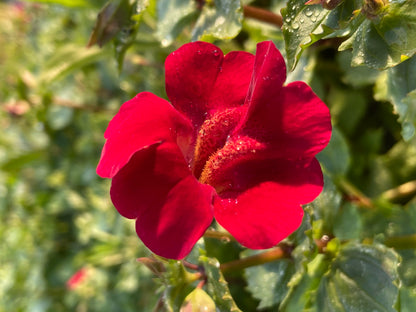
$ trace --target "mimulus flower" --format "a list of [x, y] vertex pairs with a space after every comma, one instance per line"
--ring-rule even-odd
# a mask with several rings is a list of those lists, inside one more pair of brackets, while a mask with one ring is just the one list
[[256, 55], [244, 52], [231, 52], [224, 56], [221, 50], [212, 44], [203, 42], [195, 42], [186, 44], [168, 56], [165, 63], [167, 95], [171, 103], [151, 93], [142, 92], [122, 105], [119, 111], [111, 121], [104, 135], [106, 139], [97, 171], [101, 177], [112, 178], [111, 200], [122, 216], [136, 220], [136, 232], [145, 245], [156, 254], [168, 258], [180, 259], [186, 256], [214, 219], [245, 246], [254, 249], [270, 248], [295, 231], [301, 223], [303, 216], [302, 204], [309, 203], [319, 195], [323, 186], [322, 172], [315, 155], [328, 144], [331, 134], [330, 114], [327, 107], [304, 82], [294, 82], [284, 86], [286, 71], [284, 59], [271, 41], [258, 43]]

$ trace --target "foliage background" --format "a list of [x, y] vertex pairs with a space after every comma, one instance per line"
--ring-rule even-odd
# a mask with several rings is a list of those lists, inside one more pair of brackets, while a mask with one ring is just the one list
[[[151, 259], [150, 270], [135, 258], [151, 256], [135, 235], [133, 223], [119, 216], [108, 199], [109, 181], [96, 177], [95, 170], [104, 140], [102, 135], [109, 121], [122, 103], [143, 90], [165, 97], [163, 63], [168, 54], [186, 42], [199, 39], [215, 42], [223, 51], [244, 50], [254, 53], [256, 42], [272, 39], [288, 60], [289, 80], [305, 80], [330, 107], [334, 129], [330, 146], [319, 155], [325, 174], [325, 189], [321, 196], [305, 209], [307, 213], [302, 227], [279, 247], [284, 255], [264, 264], [245, 268], [242, 260], [255, 254], [230, 240], [207, 238], [198, 244], [188, 260], [204, 267], [207, 278], [206, 290], [220, 312], [238, 308], [246, 311], [416, 311], [416, 144], [414, 133], [416, 105], [416, 31], [416, 6], [413, 1], [375, 1], [336, 0], [324, 2], [338, 6], [328, 11], [320, 5], [306, 6], [301, 0], [211, 1], [172, 0], [114, 0], [107, 3], [100, 0], [44, 0], [40, 1], [0, 1], [0, 202], [0, 311], [176, 311], [197, 284], [180, 262]], [[283, 7], [282, 31], [276, 24], [262, 21], [247, 12], [247, 5], [278, 14]], [[86, 277], [72, 289], [66, 282], [81, 268]], [[220, 273], [217, 261], [231, 264], [227, 270], [222, 267], [228, 287]]]

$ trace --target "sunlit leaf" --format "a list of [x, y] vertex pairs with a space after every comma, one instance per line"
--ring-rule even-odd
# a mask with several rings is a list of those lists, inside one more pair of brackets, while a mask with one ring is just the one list
[[201, 13], [194, 27], [192, 35], [192, 40], [207, 40], [215, 38], [220, 39], [231, 39], [238, 35], [242, 27], [242, 21], [243, 15], [240, 0], [216, 0], [212, 1], [207, 1], [204, 5]]
[[[353, 48], [352, 66], [364, 65], [373, 68], [383, 69], [394, 66], [400, 63], [413, 55], [416, 51], [416, 1], [401, 1], [392, 1], [375, 17], [366, 17], [357, 29], [348, 40], [342, 43], [340, 50]], [[361, 17], [365, 17], [365, 13], [360, 13]]]
[[162, 46], [167, 46], [171, 44], [182, 31], [184, 27], [190, 23], [195, 18], [197, 14], [195, 1], [191, 0], [159, 0], [157, 3], [157, 14], [158, 20], [156, 36], [161, 42]]
[[353, 11], [356, 6], [356, 1], [344, 1], [333, 10], [324, 9], [321, 5], [305, 5], [305, 0], [289, 0], [286, 7], [282, 11], [283, 18], [284, 23], [282, 28], [284, 36], [286, 47], [288, 66], [290, 70], [293, 70], [299, 60], [303, 50], [322, 38], [329, 37], [332, 33], [332, 36], [344, 36], [348, 34], [349, 28], [354, 26], [349, 23]]

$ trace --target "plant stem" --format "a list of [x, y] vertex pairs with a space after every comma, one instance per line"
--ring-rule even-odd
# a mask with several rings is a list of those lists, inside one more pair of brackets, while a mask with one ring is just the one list
[[245, 17], [260, 20], [260, 21], [275, 25], [281, 28], [283, 24], [283, 20], [281, 15], [278, 15], [270, 11], [263, 9], [254, 7], [252, 6], [247, 5], [243, 6], [243, 12]]
[[350, 197], [352, 201], [356, 202], [359, 206], [372, 209], [374, 206], [370, 198], [369, 198], [347, 180], [344, 178], [340, 178], [336, 180], [336, 184], [342, 189], [342, 191]]
[[251, 256], [245, 258], [232, 261], [224, 263], [220, 265], [220, 270], [224, 273], [231, 271], [240, 270], [249, 267], [259, 265], [270, 262], [287, 257], [291, 254], [289, 248], [279, 247], [275, 247], [264, 252]]
[[235, 241], [235, 239], [232, 235], [227, 232], [223, 232], [207, 229], [204, 235], [204, 237], [209, 238], [214, 238], [222, 240], [231, 241]]
[[407, 235], [392, 237], [386, 238], [385, 242], [384, 242], [386, 246], [391, 247], [397, 249], [412, 249], [416, 248], [416, 234], [410, 234], [412, 235]]
[[195, 264], [189, 262], [185, 260], [182, 261], [182, 262], [185, 267], [189, 269], [194, 271], [198, 271], [199, 270], [199, 266]]
[[409, 197], [413, 195], [416, 195], [416, 180], [414, 180], [403, 184], [395, 188], [386, 191], [382, 193], [380, 197], [387, 200], [391, 202], [396, 202]]

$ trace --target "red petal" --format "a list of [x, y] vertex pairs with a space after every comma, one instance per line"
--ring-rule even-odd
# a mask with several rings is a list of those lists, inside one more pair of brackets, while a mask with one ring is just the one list
[[329, 109], [315, 94], [307, 84], [298, 81], [290, 84], [281, 89], [278, 98], [264, 98], [262, 104], [258, 105], [256, 111], [247, 117], [247, 122], [239, 132], [269, 144], [274, 151], [275, 156], [293, 159], [312, 157], [322, 150], [328, 143], [330, 139], [332, 130]]
[[246, 52], [239, 52], [233, 51], [226, 55], [221, 65], [221, 69], [216, 80], [208, 105], [208, 110], [234, 107], [243, 105], [247, 94], [252, 74], [254, 62], [254, 55]]
[[217, 47], [209, 43], [201, 42], [195, 42], [186, 44], [168, 56], [165, 62], [166, 90], [169, 98], [175, 107], [192, 119], [193, 123], [198, 126], [203, 122], [207, 113], [213, 109], [232, 107], [242, 105], [245, 99], [251, 77], [252, 67], [253, 69], [254, 56], [245, 52], [232, 52], [223, 57], [222, 51]]
[[303, 216], [303, 211], [299, 204], [295, 204], [279, 203], [279, 197], [278, 186], [272, 183], [265, 182], [257, 188], [251, 189], [239, 197], [235, 200], [225, 200], [217, 201], [215, 205], [216, 213], [215, 217], [219, 223], [235, 237], [243, 246], [253, 249], [264, 249], [273, 247], [292, 233], [300, 226]]
[[283, 58], [279, 51], [271, 41], [258, 43], [257, 47], [252, 78], [250, 84], [246, 102], [249, 106], [248, 113], [249, 118], [252, 114], [256, 114], [258, 110], [264, 111], [264, 105], [272, 101], [274, 102], [278, 100], [281, 88], [286, 78], [286, 66]]
[[184, 45], [172, 53], [166, 58], [165, 65], [165, 71], [166, 91], [169, 98], [172, 103], [176, 108], [190, 117], [195, 124], [201, 124], [203, 120], [207, 105], [209, 99], [221, 64], [223, 60], [223, 53], [219, 48], [212, 44], [204, 42], [192, 42]]
[[102, 177], [112, 178], [130, 159], [135, 152], [158, 142], [167, 141], [178, 141], [183, 145], [181, 147], [184, 153], [190, 143], [192, 134], [192, 127], [188, 120], [171, 106], [170, 103], [148, 92], [143, 92], [122, 105], [119, 111], [110, 122], [105, 134], [107, 140], [103, 148], [100, 161], [97, 168], [97, 173]]
[[215, 219], [243, 245], [249, 248], [258, 249], [270, 248], [295, 231], [301, 223], [303, 211], [300, 205], [311, 201], [322, 191], [323, 181], [321, 170], [318, 161], [314, 158], [311, 163], [305, 167], [301, 164], [287, 162], [275, 163], [274, 167], [270, 161], [267, 165], [260, 161], [245, 168], [238, 168], [238, 176], [236, 176], [228, 189], [223, 191], [215, 203]]
[[169, 258], [179, 259], [185, 257], [210, 224], [213, 218], [212, 203], [213, 189], [209, 186], [200, 184], [190, 173], [188, 166], [179, 148], [174, 143], [163, 143], [135, 153], [126, 166], [122, 168], [112, 181], [111, 196], [113, 203], [122, 216], [129, 218], [136, 218], [136, 232], [146, 246], [158, 255]]

